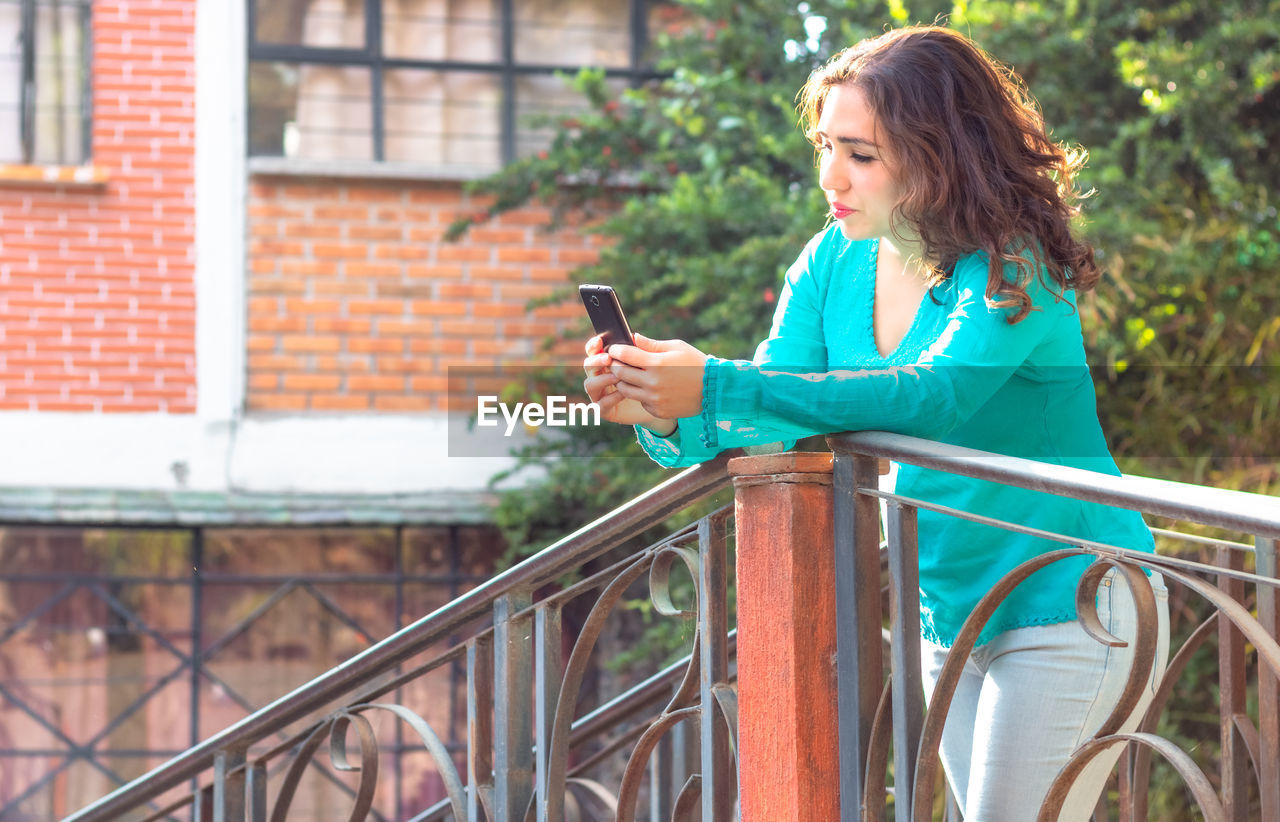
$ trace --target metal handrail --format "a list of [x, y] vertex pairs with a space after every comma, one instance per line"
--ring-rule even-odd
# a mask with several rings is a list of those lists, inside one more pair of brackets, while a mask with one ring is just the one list
[[217, 752], [245, 748], [324, 707], [449, 636], [458, 627], [491, 610], [498, 598], [551, 581], [666, 520], [670, 515], [728, 485], [727, 461], [739, 453], [735, 450], [684, 471], [567, 536], [305, 684], [68, 817], [63, 822], [96, 822], [114, 819], [213, 767]]
[[[568, 536], [426, 616], [91, 805], [66, 818], [72, 822], [104, 822], [156, 799], [169, 790], [222, 762], [226, 772], [228, 759], [216, 760], [217, 755], [244, 754], [254, 744], [342, 700], [362, 699], [362, 689], [477, 618], [494, 613], [495, 604], [503, 603], [502, 625], [509, 627], [517, 621], [527, 628], [545, 618], [558, 620], [558, 610], [570, 592], [546, 596], [531, 604], [531, 591], [578, 568], [728, 484], [727, 462], [736, 452], [727, 452], [718, 458], [685, 471]], [[837, 599], [858, 609], [855, 651], [840, 650], [843, 668], [848, 653], [867, 654], [868, 696], [878, 698], [882, 690], [879, 673], [883, 629], [878, 598], [855, 597], [853, 567], [857, 563], [863, 579], [881, 579], [879, 498], [894, 497], [897, 508], [930, 508], [928, 502], [895, 497], [878, 489], [874, 458], [884, 458], [957, 475], [1180, 519], [1253, 534], [1260, 544], [1258, 573], [1273, 577], [1275, 546], [1280, 537], [1280, 498], [1131, 476], [1119, 476], [1005, 456], [884, 432], [834, 434], [827, 439], [836, 454], [836, 551], [843, 558], [837, 568]], [[540, 756], [554, 750], [561, 759], [538, 764], [540, 792], [554, 784], [564, 788], [567, 751], [564, 747], [648, 702], [667, 687], [673, 668], [657, 675], [595, 713], [572, 720], [576, 683], [554, 712], [562, 729], [538, 732]], [[597, 574], [574, 589], [608, 581], [616, 599], [633, 579], [666, 550], [664, 569], [676, 554], [660, 542], [643, 555]], [[861, 723], [875, 712], [874, 700], [868, 707], [861, 692], [846, 697], [846, 688], [861, 689], [861, 684], [841, 681], [841, 738], [862, 739]], [[694, 537], [701, 545], [699, 556], [710, 557], [724, 545], [719, 512], [667, 539], [672, 546]], [[694, 677], [703, 705], [710, 705], [728, 674], [705, 671]], [[895, 644], [900, 652], [912, 606], [899, 592], [894, 628], [900, 634]], [[664, 709], [663, 718], [648, 730], [660, 729], [696, 715], [697, 707]], [[914, 557], [914, 546], [903, 555], [903, 519], [899, 510], [897, 543], [890, 528], [891, 555]], [[1076, 546], [1124, 563], [1132, 559], [1119, 549], [1113, 557], [1106, 546], [1092, 544]], [[1256, 581], [1256, 576], [1231, 567], [1218, 573], [1223, 580]], [[551, 643], [551, 658], [538, 663], [538, 671], [559, 668], [558, 643]], [[703, 766], [716, 761], [718, 742], [703, 740]], [[699, 614], [701, 635], [725, 638], [724, 619], [719, 620], [716, 631], [705, 631], [701, 621], [710, 614]], [[704, 711], [699, 719], [704, 734], [717, 726], [713, 710]], [[452, 802], [452, 798], [424, 811], [417, 819], [433, 818]], [[523, 804], [518, 788], [502, 801], [518, 810]], [[569, 666], [579, 678], [584, 664], [576, 648]], [[447, 653], [458, 655], [474, 651], [475, 637]], [[473, 779], [471, 800], [493, 788]], [[279, 746], [255, 766], [266, 770], [262, 762], [296, 743], [296, 738]], [[864, 749], [850, 773], [862, 775]], [[497, 763], [484, 759], [485, 774], [490, 766], [498, 773]], [[624, 779], [634, 802], [635, 782]], [[509, 752], [518, 733], [503, 742]], [[846, 712], [846, 706], [861, 706], [868, 710]], [[848, 506], [856, 503], [862, 515], [853, 514]], [[913, 528], [904, 542], [914, 545]], [[968, 519], [976, 515], [947, 511]], [[861, 796], [860, 788], [848, 792], [850, 796]], [[847, 469], [854, 463], [852, 485]], [[644, 753], [632, 758], [643, 764]], [[914, 595], [914, 584], [904, 588]], [[704, 787], [717, 780], [710, 776]], [[845, 818], [856, 818], [848, 809]], [[1267, 607], [1274, 609], [1273, 595]], [[1233, 542], [1230, 547], [1249, 547]], [[551, 682], [553, 697], [558, 688]], [[1007, 523], [1000, 527], [1019, 528]]]
[[836, 452], [863, 454], [1037, 491], [1069, 495], [1077, 499], [1146, 512], [1153, 515], [1192, 520], [1208, 525], [1280, 539], [1280, 498], [1245, 492], [1129, 475], [1115, 476], [1068, 466], [1044, 463], [1022, 458], [996, 455], [978, 450], [886, 432], [857, 432], [832, 435], [827, 440]]
[[[841, 820], [884, 819], [890, 746], [893, 752], [894, 810], [897, 819], [931, 820], [942, 730], [962, 669], [995, 611], [1016, 586], [1040, 568], [1076, 556], [1094, 557], [1075, 594], [1081, 623], [1086, 623], [1096, 587], [1111, 569], [1123, 574], [1131, 591], [1146, 592], [1145, 600], [1135, 596], [1136, 635], [1119, 644], [1134, 645], [1132, 668], [1123, 695], [1098, 733], [1079, 747], [1048, 789], [1037, 819], [1056, 819], [1086, 762], [1104, 748], [1126, 744], [1126, 763], [1119, 768], [1121, 819], [1145, 819], [1151, 756], [1158, 753], [1174, 767], [1206, 819], [1242, 819], [1258, 806], [1267, 822], [1280, 822], [1280, 576], [1276, 566], [1280, 541], [1280, 497], [1132, 476], [1118, 475], [1000, 455], [886, 432], [857, 432], [827, 437], [834, 452], [837, 585], [840, 669], [857, 673], [840, 679]], [[1213, 546], [1218, 559], [1208, 563], [1132, 550], [1019, 524], [1017, 514], [978, 514], [879, 489], [874, 461], [885, 458], [954, 475], [1250, 534], [1255, 545], [1161, 531], [1162, 535]], [[1009, 571], [983, 595], [956, 636], [925, 710], [920, 656], [918, 511], [926, 511], [1061, 543], [1061, 547], [1029, 559]], [[1189, 659], [1211, 633], [1218, 638], [1220, 726], [1247, 740], [1222, 754], [1218, 766], [1222, 796], [1183, 748], [1155, 734], [1156, 723]], [[1146, 569], [1157, 569], [1186, 596], [1206, 601], [1213, 612], [1170, 658], [1160, 690], [1143, 703], [1145, 677], [1156, 675], [1159, 612], [1150, 588], [1134, 588]], [[856, 598], [856, 579], [873, 579], [880, 563], [880, 506], [884, 501], [890, 580], [888, 650], [882, 650], [883, 611], [879, 603]], [[1248, 707], [1246, 645], [1254, 647], [1257, 697], [1256, 724]], [[1249, 773], [1257, 774], [1258, 805], [1250, 805]]]
[[[654, 705], [670, 697], [673, 690], [679, 685], [692, 661], [692, 653], [681, 658], [571, 723], [571, 744], [595, 737], [604, 731], [634, 717], [644, 715], [647, 709], [651, 719]], [[448, 818], [450, 805], [447, 797], [411, 818], [410, 822], [427, 822]], [[727, 635], [731, 661], [736, 656], [736, 628]], [[628, 732], [627, 737], [633, 737], [645, 727], [640, 725]], [[736, 672], [732, 678], [736, 683]]]

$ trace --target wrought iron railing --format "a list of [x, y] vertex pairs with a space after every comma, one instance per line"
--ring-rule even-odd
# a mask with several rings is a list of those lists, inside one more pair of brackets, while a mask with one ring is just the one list
[[[120, 786], [335, 665], [432, 609], [490, 578], [498, 546], [494, 527], [467, 523], [457, 499], [429, 497], [234, 495], [0, 488], [0, 820], [53, 820]], [[381, 779], [400, 785], [403, 801], [386, 816], [400, 818], [422, 775], [412, 762], [416, 749], [384, 745]], [[432, 703], [460, 705], [466, 692], [460, 662], [433, 682]], [[449, 709], [434, 724], [453, 746], [465, 739], [465, 712]], [[344, 793], [349, 787], [326, 772], [326, 790]], [[450, 525], [431, 524], [440, 506], [449, 506]], [[443, 795], [429, 772], [429, 796]]]
[[[730, 509], [710, 512], [672, 535], [570, 586], [550, 584], [727, 484], [727, 456], [684, 472], [69, 818], [81, 822], [117, 819], [148, 806], [151, 820], [171, 817], [190, 807], [194, 820], [281, 820], [287, 818], [294, 785], [325, 744], [335, 769], [358, 773], [351, 819], [363, 819], [374, 803], [378, 756], [372, 716], [391, 714], [419, 739], [443, 776], [449, 796], [432, 806], [415, 810], [414, 820], [754, 819], [748, 799], [770, 791], [770, 780], [797, 769], [747, 759], [754, 732], [768, 733], [768, 689], [754, 688], [745, 655], [761, 635], [743, 636], [741, 706], [730, 663], [734, 637], [728, 608]], [[1054, 819], [1074, 776], [1093, 757], [1108, 748], [1124, 747], [1110, 810], [1102, 809], [1096, 819], [1146, 820], [1154, 752], [1170, 766], [1208, 822], [1280, 822], [1280, 614], [1277, 611], [1280, 499], [1137, 477], [1112, 476], [1004, 457], [876, 431], [830, 437], [834, 457], [827, 467], [776, 468], [780, 485], [805, 482], [825, 469], [825, 510], [806, 497], [803, 517], [827, 521], [835, 561], [825, 596], [835, 599], [840, 743], [830, 786], [813, 779], [815, 789], [835, 792], [841, 820], [933, 820], [939, 784], [937, 751], [956, 672], [999, 602], [1032, 570], [1082, 553], [1095, 557], [1076, 601], [1086, 623], [1101, 574], [1115, 567], [1134, 588], [1140, 622], [1133, 682], [1150, 677], [1155, 642], [1153, 606], [1141, 594], [1145, 569], [1157, 569], [1185, 601], [1200, 600], [1206, 615], [1171, 657], [1161, 685], [1136, 732], [1116, 734], [1110, 723], [1084, 743], [1053, 785], [1039, 819]], [[1158, 530], [1162, 538], [1198, 542], [1215, 556], [1207, 562], [1169, 551], [1147, 554], [1032, 530], [1018, 523], [1017, 511], [1005, 521], [940, 507], [880, 490], [879, 461], [887, 459], [1252, 536], [1252, 543]], [[916, 512], [922, 508], [1064, 543], [1062, 548], [1011, 571], [981, 602], [954, 645], [926, 713], [919, 653]], [[680, 663], [587, 715], [575, 717], [577, 696], [605, 620], [623, 600], [626, 590], [646, 577], [656, 611], [695, 620], [694, 652]], [[382, 701], [411, 680], [450, 662], [466, 660], [468, 743], [461, 764], [446, 750], [426, 721], [395, 703]], [[1181, 691], [1217, 690], [1220, 753], [1209, 768], [1157, 733], [1157, 720]], [[768, 546], [771, 522], [797, 540], [796, 556], [820, 550], [795, 525], [797, 517], [750, 522], [751, 539]], [[1183, 682], [1191, 655], [1216, 636], [1217, 682]], [[560, 623], [566, 604], [581, 597], [592, 603], [568, 655], [562, 653]], [[748, 540], [748, 519], [761, 515], [743, 502], [746, 485], [760, 487], [760, 473], [729, 468], [741, 478], [735, 528], [740, 542]], [[684, 565], [696, 583], [697, 605], [680, 608], [671, 597], [671, 570]], [[816, 654], [816, 674], [790, 670], [789, 677], [830, 693], [830, 655]], [[418, 664], [414, 657], [479, 620], [483, 626], [429, 662]], [[174, 801], [168, 793], [195, 779], [195, 790]], [[773, 626], [775, 613], [752, 616], [754, 626]], [[834, 820], [835, 812], [817, 818], [796, 806], [793, 818]], [[615, 757], [608, 779], [597, 778], [603, 763]], [[1130, 691], [1116, 716], [1138, 704]], [[746, 579], [748, 558], [738, 556], [739, 577]], [[748, 601], [738, 603], [738, 618], [746, 625]], [[803, 625], [809, 614], [792, 614], [790, 623]], [[796, 631], [797, 644], [813, 639]]]
[[[300, 781], [325, 747], [333, 770], [354, 774], [356, 784], [349, 819], [364, 819], [374, 811], [379, 759], [375, 715], [394, 716], [422, 746], [445, 784], [447, 799], [416, 811], [413, 820], [545, 820], [571, 818], [636, 818], [643, 799], [649, 816], [700, 813], [703, 819], [730, 819], [736, 794], [732, 736], [737, 727], [731, 658], [733, 642], [727, 598], [731, 508], [719, 508], [635, 554], [566, 587], [555, 583], [692, 504], [703, 502], [728, 484], [726, 456], [684, 472], [458, 598], [324, 674], [71, 816], [77, 822], [120, 819], [287, 820]], [[574, 718], [591, 654], [607, 620], [633, 585], [647, 577], [654, 608], [660, 613], [694, 620], [694, 650], [687, 659], [584, 716]], [[386, 698], [410, 683], [465, 660], [468, 740], [460, 762], [424, 717]], [[595, 597], [566, 658], [562, 649], [562, 613], [572, 601]], [[678, 606], [672, 594], [672, 570], [683, 565], [696, 583], [696, 603]], [[618, 784], [606, 787], [590, 773], [626, 747]], [[459, 634], [467, 638], [422, 663], [421, 654]], [[191, 779], [195, 787], [174, 796]]]
[[[1280, 539], [1280, 498], [1136, 477], [1114, 477], [1067, 467], [1044, 464], [878, 432], [833, 436], [837, 602], [847, 609], [840, 620], [841, 819], [886, 819], [886, 797], [892, 795], [893, 819], [932, 821], [939, 778], [938, 749], [947, 710], [962, 666], [989, 617], [1017, 583], [1037, 569], [1074, 555], [1092, 555], [1096, 560], [1081, 580], [1077, 602], [1085, 623], [1102, 573], [1113, 567], [1126, 571], [1138, 602], [1137, 655], [1129, 683], [1148, 681], [1154, 664], [1155, 604], [1141, 568], [1158, 570], [1170, 586], [1208, 605], [1209, 614], [1172, 655], [1160, 686], [1137, 731], [1117, 734], [1112, 721], [1078, 748], [1051, 788], [1038, 819], [1055, 820], [1073, 780], [1091, 759], [1107, 749], [1126, 748], [1117, 775], [1120, 820], [1146, 820], [1152, 753], [1171, 764], [1205, 821], [1280, 821], [1280, 614], [1277, 610], [1277, 544]], [[1023, 488], [1142, 511], [1146, 514], [1252, 535], [1253, 543], [1191, 537], [1162, 529], [1156, 533], [1168, 538], [1197, 540], [1214, 548], [1214, 561], [1204, 562], [1166, 553], [1153, 555], [1036, 531], [1018, 525], [1016, 512], [1006, 520], [992, 520], [879, 490], [876, 459], [887, 459]], [[919, 646], [916, 515], [923, 508], [1017, 532], [1030, 533], [1063, 542], [1063, 548], [1022, 565], [1006, 576], [984, 597], [963, 628], [937, 681], [929, 711], [924, 704]], [[1158, 719], [1177, 690], [1203, 693], [1217, 686], [1221, 750], [1216, 769], [1207, 774], [1185, 750], [1155, 733]], [[881, 500], [884, 504], [890, 588], [888, 676], [884, 675], [881, 598], [859, 595], [881, 578]], [[1191, 655], [1215, 634], [1218, 642], [1218, 682], [1186, 682], [1181, 679]], [[1112, 716], [1125, 717], [1139, 704], [1136, 690], [1130, 687]], [[885, 791], [890, 743], [893, 751], [893, 790]], [[1249, 687], [1256, 688], [1257, 708], [1249, 709]], [[1100, 642], [1116, 639], [1095, 631]], [[1105, 807], [1094, 818], [1108, 820]], [[1139, 587], [1148, 592], [1145, 608]]]

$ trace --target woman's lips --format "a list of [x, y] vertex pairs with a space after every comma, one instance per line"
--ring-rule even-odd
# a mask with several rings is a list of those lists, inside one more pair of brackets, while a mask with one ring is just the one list
[[854, 210], [839, 204], [833, 204], [831, 207], [831, 212], [836, 219], [843, 219], [854, 213]]

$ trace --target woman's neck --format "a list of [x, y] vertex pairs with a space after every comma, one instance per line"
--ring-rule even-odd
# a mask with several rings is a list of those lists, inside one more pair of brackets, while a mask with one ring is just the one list
[[891, 237], [880, 237], [879, 242], [879, 253], [888, 264], [886, 270], [900, 271], [902, 275], [927, 281], [933, 279], [941, 262], [929, 259], [924, 252], [923, 243], [911, 238]]

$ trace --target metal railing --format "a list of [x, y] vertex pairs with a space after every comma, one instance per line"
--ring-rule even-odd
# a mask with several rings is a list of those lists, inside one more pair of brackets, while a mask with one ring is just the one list
[[[1161, 755], [1181, 779], [1207, 822], [1279, 821], [1280, 815], [1280, 615], [1277, 611], [1277, 544], [1280, 539], [1280, 498], [1130, 476], [1115, 476], [1002, 456], [881, 432], [865, 432], [828, 438], [835, 452], [833, 482], [839, 621], [842, 821], [886, 819], [886, 780], [890, 743], [893, 750], [893, 819], [926, 822], [933, 819], [939, 772], [938, 750], [947, 711], [963, 664], [995, 609], [1019, 582], [1046, 565], [1080, 554], [1096, 557], [1076, 592], [1081, 622], [1087, 625], [1089, 603], [1104, 571], [1117, 567], [1137, 586], [1144, 567], [1159, 571], [1170, 586], [1204, 602], [1211, 611], [1171, 657], [1160, 685], [1136, 732], [1119, 734], [1111, 721], [1078, 748], [1051, 787], [1038, 819], [1053, 820], [1081, 768], [1105, 750], [1126, 747], [1117, 778], [1120, 820], [1147, 820], [1147, 782], [1153, 753]], [[1208, 539], [1217, 554], [1211, 564], [1176, 556], [1138, 552], [1027, 528], [1010, 519], [993, 520], [880, 490], [876, 468], [878, 458], [1253, 535], [1254, 544]], [[1063, 548], [1024, 563], [995, 584], [965, 623], [940, 674], [927, 713], [922, 689], [916, 515], [922, 509], [1059, 541]], [[1218, 644], [1219, 727], [1222, 750], [1214, 773], [1206, 774], [1187, 752], [1154, 731], [1193, 653], [1216, 633]], [[1155, 600], [1145, 603], [1135, 589], [1139, 624], [1129, 685], [1146, 682], [1153, 672], [1156, 628]], [[890, 613], [881, 615], [881, 597], [857, 596], [881, 578], [881, 501], [885, 502]], [[1139, 703], [1139, 689], [1127, 688], [1112, 717], [1126, 717]], [[882, 625], [889, 622], [889, 671], [885, 676]], [[1257, 692], [1257, 710], [1247, 710], [1251, 681]], [[1246, 554], [1252, 556], [1253, 572], [1246, 571]], [[1202, 692], [1210, 683], [1189, 683]], [[1247, 646], [1257, 657], [1248, 665]], [[1161, 536], [1184, 536], [1162, 529]]]
[[[728, 485], [725, 456], [684, 472], [558, 542], [71, 816], [77, 822], [139, 818], [159, 820], [184, 815], [196, 820], [285, 820], [299, 783], [325, 744], [334, 769], [357, 775], [350, 819], [365, 819], [374, 809], [379, 757], [372, 715], [392, 715], [416, 736], [444, 782], [447, 800], [417, 812], [413, 820], [547, 820], [594, 811], [627, 820], [637, 816], [647, 767], [653, 772], [647, 799], [652, 817], [700, 808], [703, 819], [728, 819], [736, 796], [732, 735], [736, 731], [735, 690], [730, 664], [733, 641], [727, 602], [730, 507], [712, 512], [657, 543], [565, 588], [553, 583]], [[591, 652], [607, 620], [634, 582], [647, 576], [656, 611], [697, 621], [693, 653], [686, 660], [575, 721], [574, 715]], [[428, 722], [402, 705], [380, 700], [408, 683], [464, 659], [469, 737], [462, 767]], [[634, 746], [615, 792], [586, 776], [592, 766], [627, 744]], [[562, 611], [571, 600], [595, 595], [566, 660], [562, 655]], [[697, 604], [681, 609], [672, 600], [671, 572], [678, 563], [687, 568], [697, 586]], [[469, 629], [469, 638], [422, 663], [414, 657]], [[698, 755], [691, 757], [673, 738], [699, 739]], [[173, 801], [171, 792], [196, 779], [195, 789]], [[660, 758], [651, 756], [661, 743], [669, 747]], [[665, 698], [666, 706], [652, 716], [652, 706]]]
[[[567, 588], [549, 584], [727, 485], [727, 454], [666, 482], [69, 818], [78, 822], [117, 819], [141, 807], [159, 820], [190, 806], [194, 820], [284, 820], [298, 781], [325, 742], [335, 768], [359, 773], [350, 820], [365, 819], [374, 803], [378, 747], [370, 715], [390, 713], [417, 735], [445, 781], [448, 796], [412, 820], [493, 820], [636, 819], [647, 799], [647, 818], [725, 822], [737, 818], [737, 783], [768, 782], [770, 772], [736, 771], [737, 695], [727, 594], [731, 509], [722, 508]], [[1143, 568], [1157, 569], [1184, 601], [1199, 600], [1207, 614], [1170, 658], [1163, 679], [1136, 732], [1116, 733], [1110, 722], [1078, 749], [1049, 792], [1039, 819], [1054, 819], [1075, 775], [1099, 752], [1124, 746], [1115, 794], [1121, 820], [1146, 820], [1153, 752], [1168, 763], [1207, 822], [1280, 821], [1280, 614], [1277, 610], [1280, 499], [1145, 478], [1110, 476], [877, 432], [831, 436], [839, 720], [840, 820], [932, 821], [940, 779], [937, 750], [958, 669], [1002, 599], [1035, 569], [1071, 556], [1095, 557], [1077, 592], [1083, 622], [1101, 574], [1115, 567], [1134, 587], [1140, 620], [1130, 684], [1150, 678], [1155, 642], [1154, 607], [1139, 594]], [[1016, 521], [985, 518], [880, 490], [878, 462], [885, 459], [1251, 535], [1254, 543], [1157, 531], [1214, 552], [1213, 560], [1137, 552], [1033, 530]], [[921, 674], [915, 514], [923, 508], [1064, 544], [1006, 574], [980, 602], [957, 637], [926, 712]], [[583, 717], [573, 717], [589, 655], [628, 587], [646, 577], [655, 611], [694, 619], [697, 628], [690, 657]], [[1192, 654], [1217, 637], [1219, 756], [1208, 772], [1171, 740], [1156, 735], [1158, 718], [1178, 694]], [[465, 660], [469, 734], [461, 769], [421, 717], [381, 699], [410, 680], [456, 660]], [[568, 601], [589, 597], [591, 607], [566, 657], [561, 649], [561, 617]], [[697, 605], [681, 608], [672, 599], [670, 571], [683, 564], [697, 585]], [[407, 665], [418, 654], [481, 619], [485, 626], [425, 664]], [[160, 808], [155, 801], [192, 778], [199, 782], [191, 794]], [[612, 788], [590, 772], [613, 756]], [[1131, 687], [1114, 713], [1125, 716], [1138, 703]], [[358, 758], [348, 751], [348, 736], [358, 740]], [[739, 509], [739, 529], [753, 510]]]

